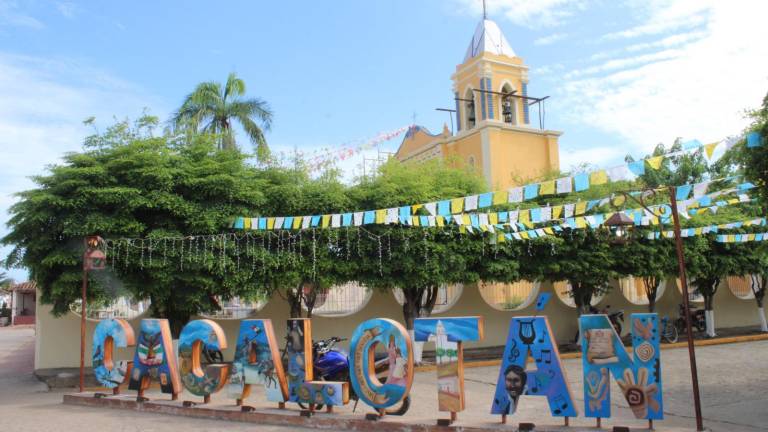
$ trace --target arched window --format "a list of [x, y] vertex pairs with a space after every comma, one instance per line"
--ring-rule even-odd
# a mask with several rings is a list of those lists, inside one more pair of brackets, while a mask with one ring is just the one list
[[[121, 296], [109, 301], [100, 303], [88, 302], [86, 319], [100, 320], [104, 319], [119, 318], [128, 320], [133, 319], [141, 315], [149, 309], [150, 305], [150, 300], [136, 300], [129, 296]], [[77, 300], [70, 305], [70, 310], [79, 316], [82, 309], [80, 300]]]
[[[637, 305], [645, 305], [649, 304], [645, 289], [645, 283], [643, 279], [644, 278], [629, 276], [619, 280], [618, 282], [623, 295], [630, 302]], [[663, 279], [659, 284], [656, 294], [656, 300], [658, 301], [663, 294], [667, 282]]]
[[474, 156], [469, 156], [468, 159], [468, 163], [469, 167], [474, 169], [475, 167], [475, 160]]
[[[516, 105], [516, 98], [509, 96], [502, 96], [499, 98], [501, 106], [500, 109], [504, 123], [513, 125], [517, 124]], [[513, 90], [509, 83], [505, 83], [501, 89], [501, 93], [508, 94], [512, 94]]]
[[735, 296], [741, 299], [748, 300], [754, 298], [754, 294], [751, 287], [752, 281], [752, 275], [744, 275], [742, 276], [729, 276], [727, 279], [727, 283], [730, 290]]
[[[317, 316], [328, 317], [341, 317], [351, 315], [358, 312], [364, 308], [370, 300], [373, 292], [365, 286], [355, 281], [351, 281], [341, 284], [332, 286], [317, 297], [312, 314]], [[302, 303], [302, 307], [306, 310], [306, 306]]]
[[[432, 314], [439, 314], [447, 311], [456, 304], [463, 291], [463, 284], [452, 284], [450, 285], [444, 284], [438, 287], [437, 298], [434, 306], [432, 310]], [[398, 304], [403, 305], [405, 300], [402, 290], [400, 288], [396, 288], [393, 292], [396, 300]], [[425, 292], [423, 301], [426, 301], [427, 292]]]
[[222, 319], [242, 319], [251, 318], [267, 304], [267, 300], [262, 299], [258, 299], [250, 301], [239, 297], [234, 297], [229, 300], [224, 300], [217, 296], [217, 300], [221, 309], [209, 314], [201, 314], [207, 318]]
[[[560, 300], [567, 306], [575, 308], [576, 306], [575, 300], [571, 294], [572, 289], [570, 282], [564, 281], [553, 282], [553, 287], [555, 292]], [[590, 302], [591, 306], [596, 306], [604, 297], [605, 293], [593, 296]]]
[[474, 91], [469, 87], [465, 93], [464, 100], [464, 116], [466, 123], [466, 129], [474, 128], [476, 124], [476, 116]]
[[529, 306], [538, 294], [540, 287], [540, 281], [533, 281], [523, 280], [511, 283], [478, 282], [478, 288], [482, 298], [492, 307], [497, 310], [506, 311], [514, 311], [523, 309]]

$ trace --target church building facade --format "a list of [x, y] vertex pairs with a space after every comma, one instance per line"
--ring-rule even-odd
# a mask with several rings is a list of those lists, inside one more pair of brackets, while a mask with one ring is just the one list
[[544, 99], [528, 96], [528, 67], [515, 53], [496, 23], [484, 18], [478, 25], [463, 60], [452, 76], [455, 107], [456, 134], [444, 126], [442, 133], [434, 135], [422, 126], [415, 126], [408, 132], [395, 155], [399, 161], [414, 162], [440, 158], [467, 165], [481, 172], [492, 190], [502, 189], [534, 179], [559, 168], [559, 152], [558, 139], [562, 132], [544, 129], [543, 119]]

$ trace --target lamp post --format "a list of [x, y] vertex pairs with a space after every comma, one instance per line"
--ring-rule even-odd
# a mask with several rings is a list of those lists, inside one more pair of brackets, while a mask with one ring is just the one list
[[[678, 262], [678, 268], [682, 289], [688, 349], [693, 391], [694, 406], [696, 419], [697, 431], [704, 431], [699, 388], [698, 375], [689, 306], [689, 296], [684, 255], [677, 204], [676, 187], [670, 186], [668, 190], [671, 207], [671, 213], [673, 221], [675, 243]], [[620, 211], [613, 215], [605, 222], [605, 226], [614, 227], [617, 240], [621, 242], [627, 241], [627, 235], [630, 229], [634, 226], [634, 222], [625, 214]], [[648, 197], [655, 197], [656, 190], [650, 189], [641, 192], [640, 198], [625, 192], [621, 192], [622, 203], [629, 199], [633, 200], [649, 212], [654, 213], [645, 202]], [[616, 201], [611, 202], [615, 205]]]
[[81, 332], [80, 355], [79, 390], [82, 394], [84, 390], [84, 379], [86, 324], [86, 297], [88, 281], [88, 272], [91, 270], [100, 270], [105, 268], [106, 264], [106, 254], [98, 248], [103, 244], [103, 239], [98, 236], [90, 236], [85, 238], [84, 243], [85, 247], [83, 257], [83, 275], [81, 289], [81, 313], [80, 334]]

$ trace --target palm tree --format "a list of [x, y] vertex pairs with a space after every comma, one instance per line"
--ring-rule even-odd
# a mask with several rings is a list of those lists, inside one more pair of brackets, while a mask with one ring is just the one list
[[0, 272], [0, 291], [8, 291], [10, 288], [14, 283], [14, 279], [10, 277], [8, 277], [6, 273], [1, 271]]
[[246, 91], [245, 82], [234, 73], [230, 73], [224, 86], [220, 83], [211, 81], [198, 84], [194, 91], [188, 95], [182, 105], [172, 118], [173, 127], [178, 130], [197, 131], [219, 134], [220, 138], [218, 145], [220, 149], [236, 149], [233, 127], [233, 121], [239, 122], [255, 147], [258, 160], [265, 160], [270, 153], [262, 131], [270, 129], [273, 115], [266, 102], [258, 98], [242, 98]]

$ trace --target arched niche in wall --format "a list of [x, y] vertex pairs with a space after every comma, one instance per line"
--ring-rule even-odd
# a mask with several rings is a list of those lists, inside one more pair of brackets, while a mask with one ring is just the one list
[[478, 289], [483, 300], [496, 310], [507, 311], [514, 311], [521, 310], [529, 306], [535, 299], [540, 289], [541, 281], [532, 281], [522, 280], [513, 283], [487, 282], [482, 281], [478, 283]]
[[741, 276], [731, 276], [727, 277], [726, 282], [730, 291], [739, 299], [748, 300], [754, 299], [754, 294], [751, 287], [752, 281], [752, 275], [745, 275]]
[[[446, 312], [452, 308], [457, 302], [463, 291], [463, 284], [444, 284], [438, 287], [437, 298], [431, 314], [437, 314]], [[403, 305], [405, 300], [402, 289], [396, 288], [393, 293], [398, 304]], [[423, 301], [425, 301], [427, 293], [425, 291]]]
[[[571, 294], [571, 286], [570, 282], [566, 281], [558, 281], [553, 283], [553, 289], [558, 297], [562, 303], [569, 307], [576, 308], [576, 304], [572, 295]], [[593, 296], [590, 302], [591, 306], [595, 306], [600, 303], [605, 296], [605, 293]]]
[[[631, 303], [637, 305], [648, 305], [649, 303], [645, 288], [645, 283], [644, 279], [640, 277], [629, 276], [618, 280], [619, 287], [624, 297]], [[657, 301], [661, 298], [664, 292], [666, 284], [666, 280], [662, 280], [657, 287], [656, 300]]]
[[[89, 302], [86, 307], [86, 319], [98, 320], [114, 318], [120, 318], [130, 320], [140, 316], [149, 310], [151, 303], [149, 299], [139, 300], [134, 299], [130, 296], [120, 296], [113, 299], [102, 302]], [[70, 311], [79, 316], [80, 316], [82, 311], [81, 300], [77, 300], [70, 305]]]
[[254, 316], [267, 305], [267, 300], [263, 299], [248, 300], [238, 297], [234, 297], [228, 300], [224, 300], [217, 297], [221, 309], [212, 313], [202, 314], [204, 317], [216, 319], [233, 319], [233, 320], [250, 318]]
[[[361, 283], [354, 281], [350, 281], [345, 283], [332, 286], [326, 291], [319, 295], [312, 312], [313, 316], [330, 317], [341, 317], [351, 315], [360, 311], [367, 305], [372, 296], [372, 291]], [[306, 306], [302, 303], [302, 307], [306, 310]]]

